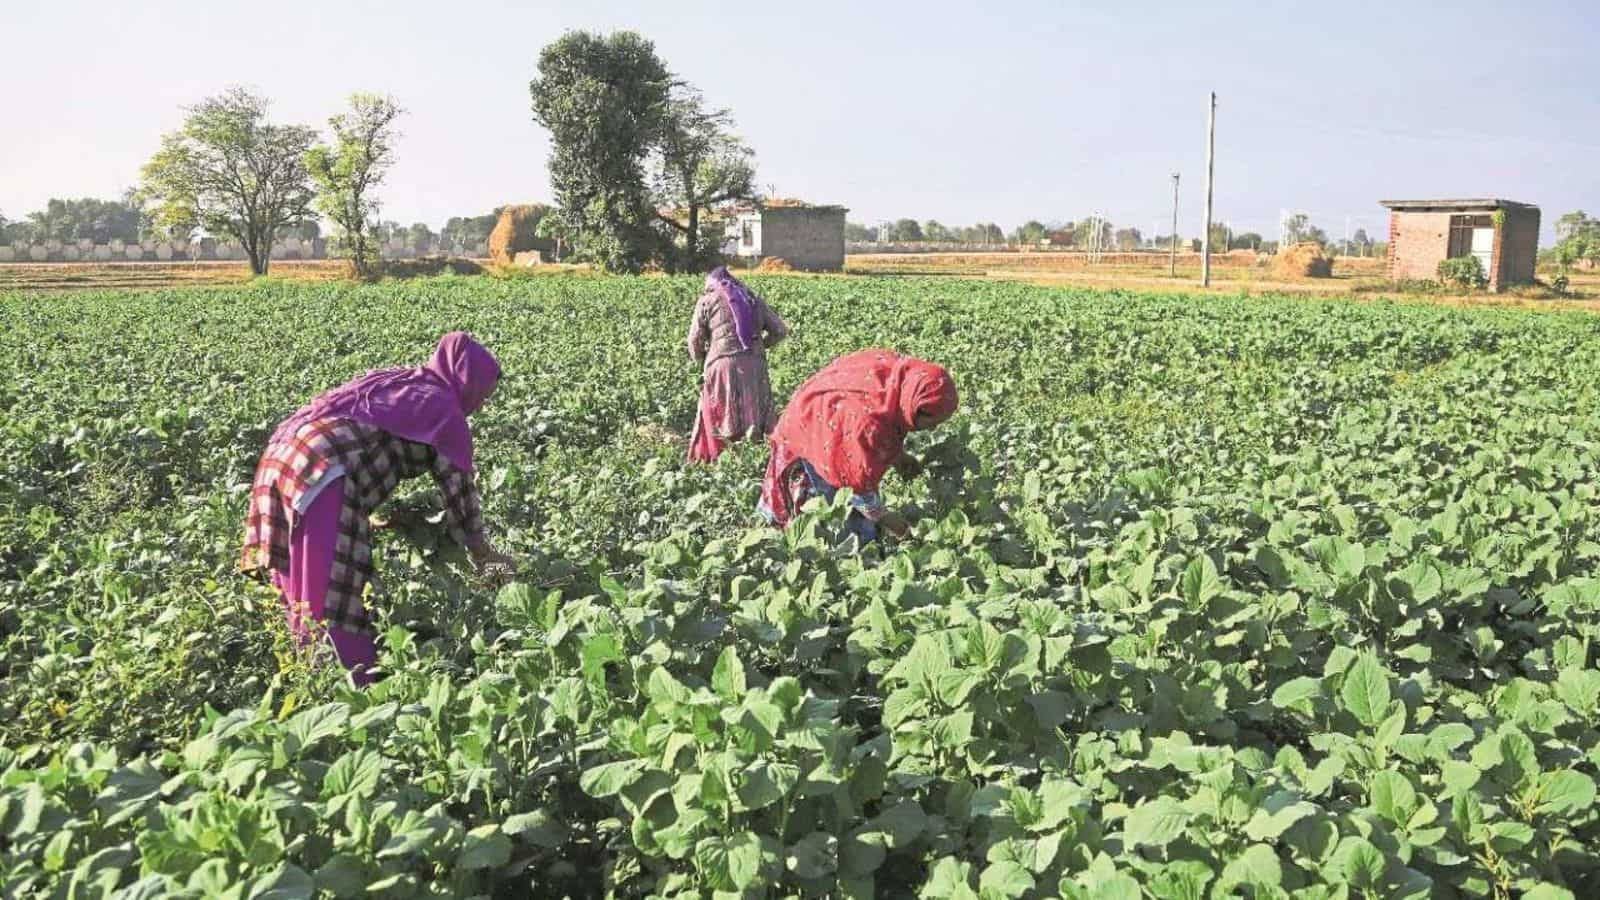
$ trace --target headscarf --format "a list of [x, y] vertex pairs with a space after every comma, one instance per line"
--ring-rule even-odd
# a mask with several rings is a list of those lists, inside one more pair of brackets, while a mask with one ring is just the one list
[[734, 322], [736, 336], [744, 350], [752, 350], [759, 338], [756, 301], [747, 288], [723, 266], [719, 266], [706, 277], [705, 288], [706, 292], [716, 292], [726, 303]]
[[381, 429], [405, 440], [429, 444], [455, 467], [467, 472], [473, 472], [473, 441], [466, 417], [479, 409], [497, 385], [502, 370], [493, 355], [464, 332], [453, 332], [442, 337], [430, 361], [424, 366], [373, 371], [320, 395], [279, 426], [278, 434], [292, 433], [307, 422], [322, 418], [346, 417]]
[[[775, 461], [805, 459], [826, 482], [861, 493], [876, 492], [882, 478], [903, 453], [905, 436], [915, 429], [919, 415], [930, 415], [941, 421], [953, 413], [959, 404], [956, 386], [946, 370], [933, 363], [881, 349], [861, 351], [838, 358], [802, 384], [791, 399], [771, 438]], [[777, 475], [789, 466], [784, 461]]]

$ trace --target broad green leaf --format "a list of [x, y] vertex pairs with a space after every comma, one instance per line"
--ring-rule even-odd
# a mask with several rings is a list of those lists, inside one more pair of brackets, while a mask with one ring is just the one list
[[1570, 816], [1587, 809], [1595, 803], [1596, 787], [1594, 781], [1587, 775], [1572, 769], [1543, 773], [1539, 780], [1538, 789], [1539, 804], [1536, 811], [1544, 815]]
[[1316, 814], [1317, 806], [1299, 799], [1298, 795], [1290, 791], [1278, 791], [1266, 799], [1261, 808], [1257, 809], [1245, 826], [1245, 833], [1251, 840], [1265, 842], [1275, 840], [1291, 827], [1304, 818]]
[[745, 832], [729, 837], [727, 841], [727, 862], [729, 875], [735, 888], [742, 891], [756, 882], [761, 870], [761, 840], [755, 833]]
[[1182, 834], [1186, 827], [1191, 815], [1180, 803], [1170, 797], [1157, 797], [1135, 807], [1128, 815], [1124, 825], [1124, 835], [1128, 845], [1164, 846]]
[[1320, 679], [1307, 676], [1300, 676], [1285, 682], [1274, 691], [1271, 698], [1273, 705], [1281, 709], [1296, 709], [1309, 713], [1311, 709], [1311, 702], [1322, 695], [1322, 687]]
[[1337, 864], [1340, 872], [1352, 885], [1365, 890], [1377, 890], [1382, 884], [1387, 862], [1382, 852], [1364, 838], [1351, 836], [1344, 839], [1336, 853]]
[[500, 826], [490, 824], [474, 828], [466, 834], [456, 861], [457, 868], [465, 870], [498, 868], [505, 865], [509, 860], [512, 847], [510, 839], [501, 832]]
[[788, 869], [804, 880], [823, 877], [836, 871], [838, 858], [838, 840], [833, 835], [819, 831], [813, 831], [789, 848], [786, 863]]
[[746, 689], [745, 671], [734, 647], [730, 645], [722, 650], [718, 657], [712, 674], [711, 685], [714, 692], [724, 700], [736, 703], [743, 699]]
[[591, 796], [601, 798], [616, 794], [630, 783], [646, 765], [643, 759], [631, 759], [603, 764], [587, 769], [581, 775], [579, 781], [580, 789]]
[[982, 873], [979, 884], [979, 894], [985, 898], [1011, 898], [1022, 897], [1034, 888], [1035, 881], [1031, 873], [1013, 861], [1007, 860], [999, 860], [989, 864]]
[[1228, 884], [1263, 885], [1270, 887], [1276, 887], [1281, 884], [1283, 877], [1281, 861], [1271, 846], [1258, 843], [1250, 845], [1240, 856], [1228, 862], [1225, 868], [1223, 881]]
[[1391, 695], [1387, 672], [1374, 655], [1364, 653], [1346, 673], [1340, 692], [1343, 707], [1365, 726], [1372, 727], [1378, 725], [1388, 714], [1388, 708]]
[[317, 889], [325, 890], [340, 898], [355, 897], [364, 894], [371, 879], [364, 863], [355, 855], [348, 853], [336, 853], [313, 874]]
[[1372, 806], [1377, 813], [1396, 825], [1403, 825], [1408, 821], [1417, 802], [1416, 791], [1410, 782], [1403, 775], [1393, 770], [1386, 770], [1376, 774], [1373, 778], [1370, 794]]
[[1197, 860], [1177, 860], [1166, 864], [1147, 882], [1147, 888], [1156, 900], [1206, 900], [1206, 886], [1215, 878], [1215, 872], [1206, 864]]

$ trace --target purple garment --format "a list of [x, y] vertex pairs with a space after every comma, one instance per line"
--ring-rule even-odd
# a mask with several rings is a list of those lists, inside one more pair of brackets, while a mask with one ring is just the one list
[[727, 304], [734, 321], [735, 332], [744, 350], [750, 350], [759, 341], [759, 330], [756, 305], [747, 288], [723, 266], [719, 266], [707, 275], [706, 290], [717, 292]]
[[473, 472], [473, 441], [466, 417], [480, 408], [496, 387], [502, 370], [492, 354], [463, 332], [452, 332], [441, 339], [431, 359], [425, 366], [374, 371], [322, 394], [284, 421], [274, 437], [291, 435], [305, 423], [319, 418], [346, 417], [381, 429], [406, 440], [428, 444], [463, 472]]
[[[345, 479], [341, 476], [330, 481], [296, 523], [291, 538], [288, 572], [273, 570], [271, 579], [284, 601], [289, 628], [297, 644], [303, 647], [313, 645], [322, 629], [326, 598], [331, 579], [345, 490]], [[336, 626], [325, 629], [339, 659], [351, 673], [356, 685], [364, 687], [372, 682], [377, 656], [376, 640], [372, 634], [352, 632]]]

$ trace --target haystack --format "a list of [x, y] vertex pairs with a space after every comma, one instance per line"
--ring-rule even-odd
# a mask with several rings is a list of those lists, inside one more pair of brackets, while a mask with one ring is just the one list
[[1273, 258], [1272, 273], [1275, 277], [1292, 279], [1305, 278], [1322, 278], [1331, 277], [1333, 261], [1332, 257], [1327, 255], [1321, 246], [1314, 242], [1301, 242], [1282, 250]]
[[793, 271], [793, 266], [784, 259], [780, 257], [772, 256], [762, 258], [756, 268], [757, 271], [766, 272], [786, 272]]
[[513, 264], [518, 254], [530, 251], [553, 251], [554, 245], [548, 240], [539, 238], [536, 233], [537, 224], [550, 209], [542, 204], [510, 205], [503, 208], [488, 240], [489, 255], [496, 264], [506, 266]]

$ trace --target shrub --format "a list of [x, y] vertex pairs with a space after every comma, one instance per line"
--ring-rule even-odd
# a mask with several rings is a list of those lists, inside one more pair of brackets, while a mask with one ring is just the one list
[[1468, 255], [1444, 260], [1439, 263], [1436, 273], [1440, 281], [1459, 288], [1476, 290], [1486, 288], [1488, 281], [1481, 261], [1477, 256]]

